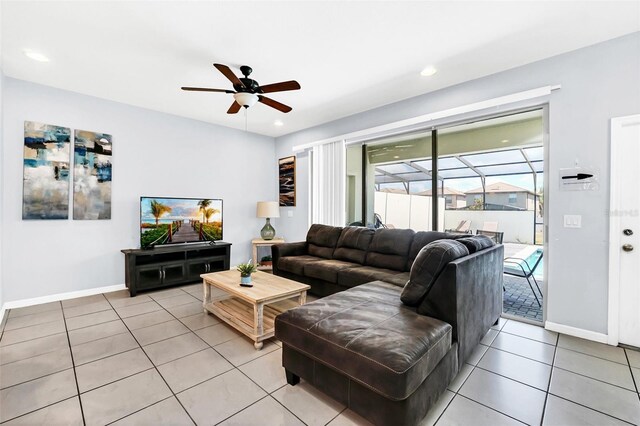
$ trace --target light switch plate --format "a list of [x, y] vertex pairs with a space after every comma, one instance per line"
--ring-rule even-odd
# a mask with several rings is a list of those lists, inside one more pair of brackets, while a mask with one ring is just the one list
[[564, 215], [564, 227], [567, 228], [581, 228], [581, 215]]
[[289, 217], [293, 217], [293, 212], [292, 210], [288, 210], [287, 212], [287, 216]]

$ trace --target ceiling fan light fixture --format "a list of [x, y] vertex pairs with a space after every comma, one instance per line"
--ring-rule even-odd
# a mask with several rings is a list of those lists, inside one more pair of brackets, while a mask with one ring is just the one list
[[238, 92], [233, 95], [234, 98], [237, 103], [246, 108], [248, 108], [254, 105], [258, 102], [258, 96], [254, 94], [250, 93], [242, 92]]

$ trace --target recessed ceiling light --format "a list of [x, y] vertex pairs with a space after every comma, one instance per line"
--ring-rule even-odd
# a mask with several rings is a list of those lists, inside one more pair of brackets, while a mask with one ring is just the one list
[[274, 125], [279, 127], [284, 125], [284, 123], [280, 120], [275, 120], [274, 123]]
[[399, 159], [400, 157], [396, 155], [397, 156], [392, 157], [395, 159]]
[[433, 66], [427, 66], [422, 70], [420, 74], [423, 76], [432, 76], [437, 73], [437, 69]]
[[503, 143], [507, 143], [510, 141], [508, 139], [504, 139], [500, 142]]
[[49, 62], [49, 58], [47, 57], [43, 54], [39, 52], [29, 49], [24, 49], [24, 54], [29, 58], [36, 61], [41, 62]]

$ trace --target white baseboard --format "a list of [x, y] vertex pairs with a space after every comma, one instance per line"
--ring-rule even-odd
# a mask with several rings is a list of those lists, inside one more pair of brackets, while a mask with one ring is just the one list
[[35, 298], [18, 300], [4, 303], [0, 311], [0, 321], [3, 318], [6, 310], [24, 307], [46, 303], [70, 299], [104, 293], [112, 292], [126, 289], [126, 284], [118, 284], [120, 285], [115, 285], [82, 290], [45, 296]]
[[556, 332], [572, 336], [605, 344], [608, 344], [608, 336], [605, 334], [592, 331], [569, 326], [546, 321], [545, 324], [545, 329]]

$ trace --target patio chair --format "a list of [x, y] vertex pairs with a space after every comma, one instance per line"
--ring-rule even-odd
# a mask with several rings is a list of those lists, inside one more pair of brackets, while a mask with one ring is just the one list
[[498, 222], [484, 222], [481, 229], [476, 230], [476, 235], [484, 235], [489, 237], [497, 243], [501, 244], [503, 242], [503, 238], [504, 232], [497, 232], [498, 226]]
[[476, 230], [476, 235], [484, 235], [492, 239], [495, 243], [500, 244], [502, 244], [503, 240], [504, 233], [502, 232], [492, 231], [480, 230]]
[[[516, 277], [524, 278], [526, 279], [533, 294], [540, 308], [541, 306], [540, 301], [531, 283], [530, 278], [532, 279], [539, 292], [541, 297], [543, 297], [540, 287], [533, 273], [541, 261], [543, 256], [542, 252], [540, 256], [537, 260], [534, 265], [531, 265], [524, 259], [516, 257], [508, 257], [504, 259], [504, 274]], [[507, 290], [503, 285], [503, 291]]]
[[378, 213], [374, 213], [374, 227], [375, 229], [382, 228], [387, 228], [388, 226], [383, 222], [381, 217]]
[[469, 220], [461, 220], [458, 226], [454, 229], [446, 229], [445, 232], [452, 233], [471, 233], [470, 226], [471, 228], [471, 221]]

